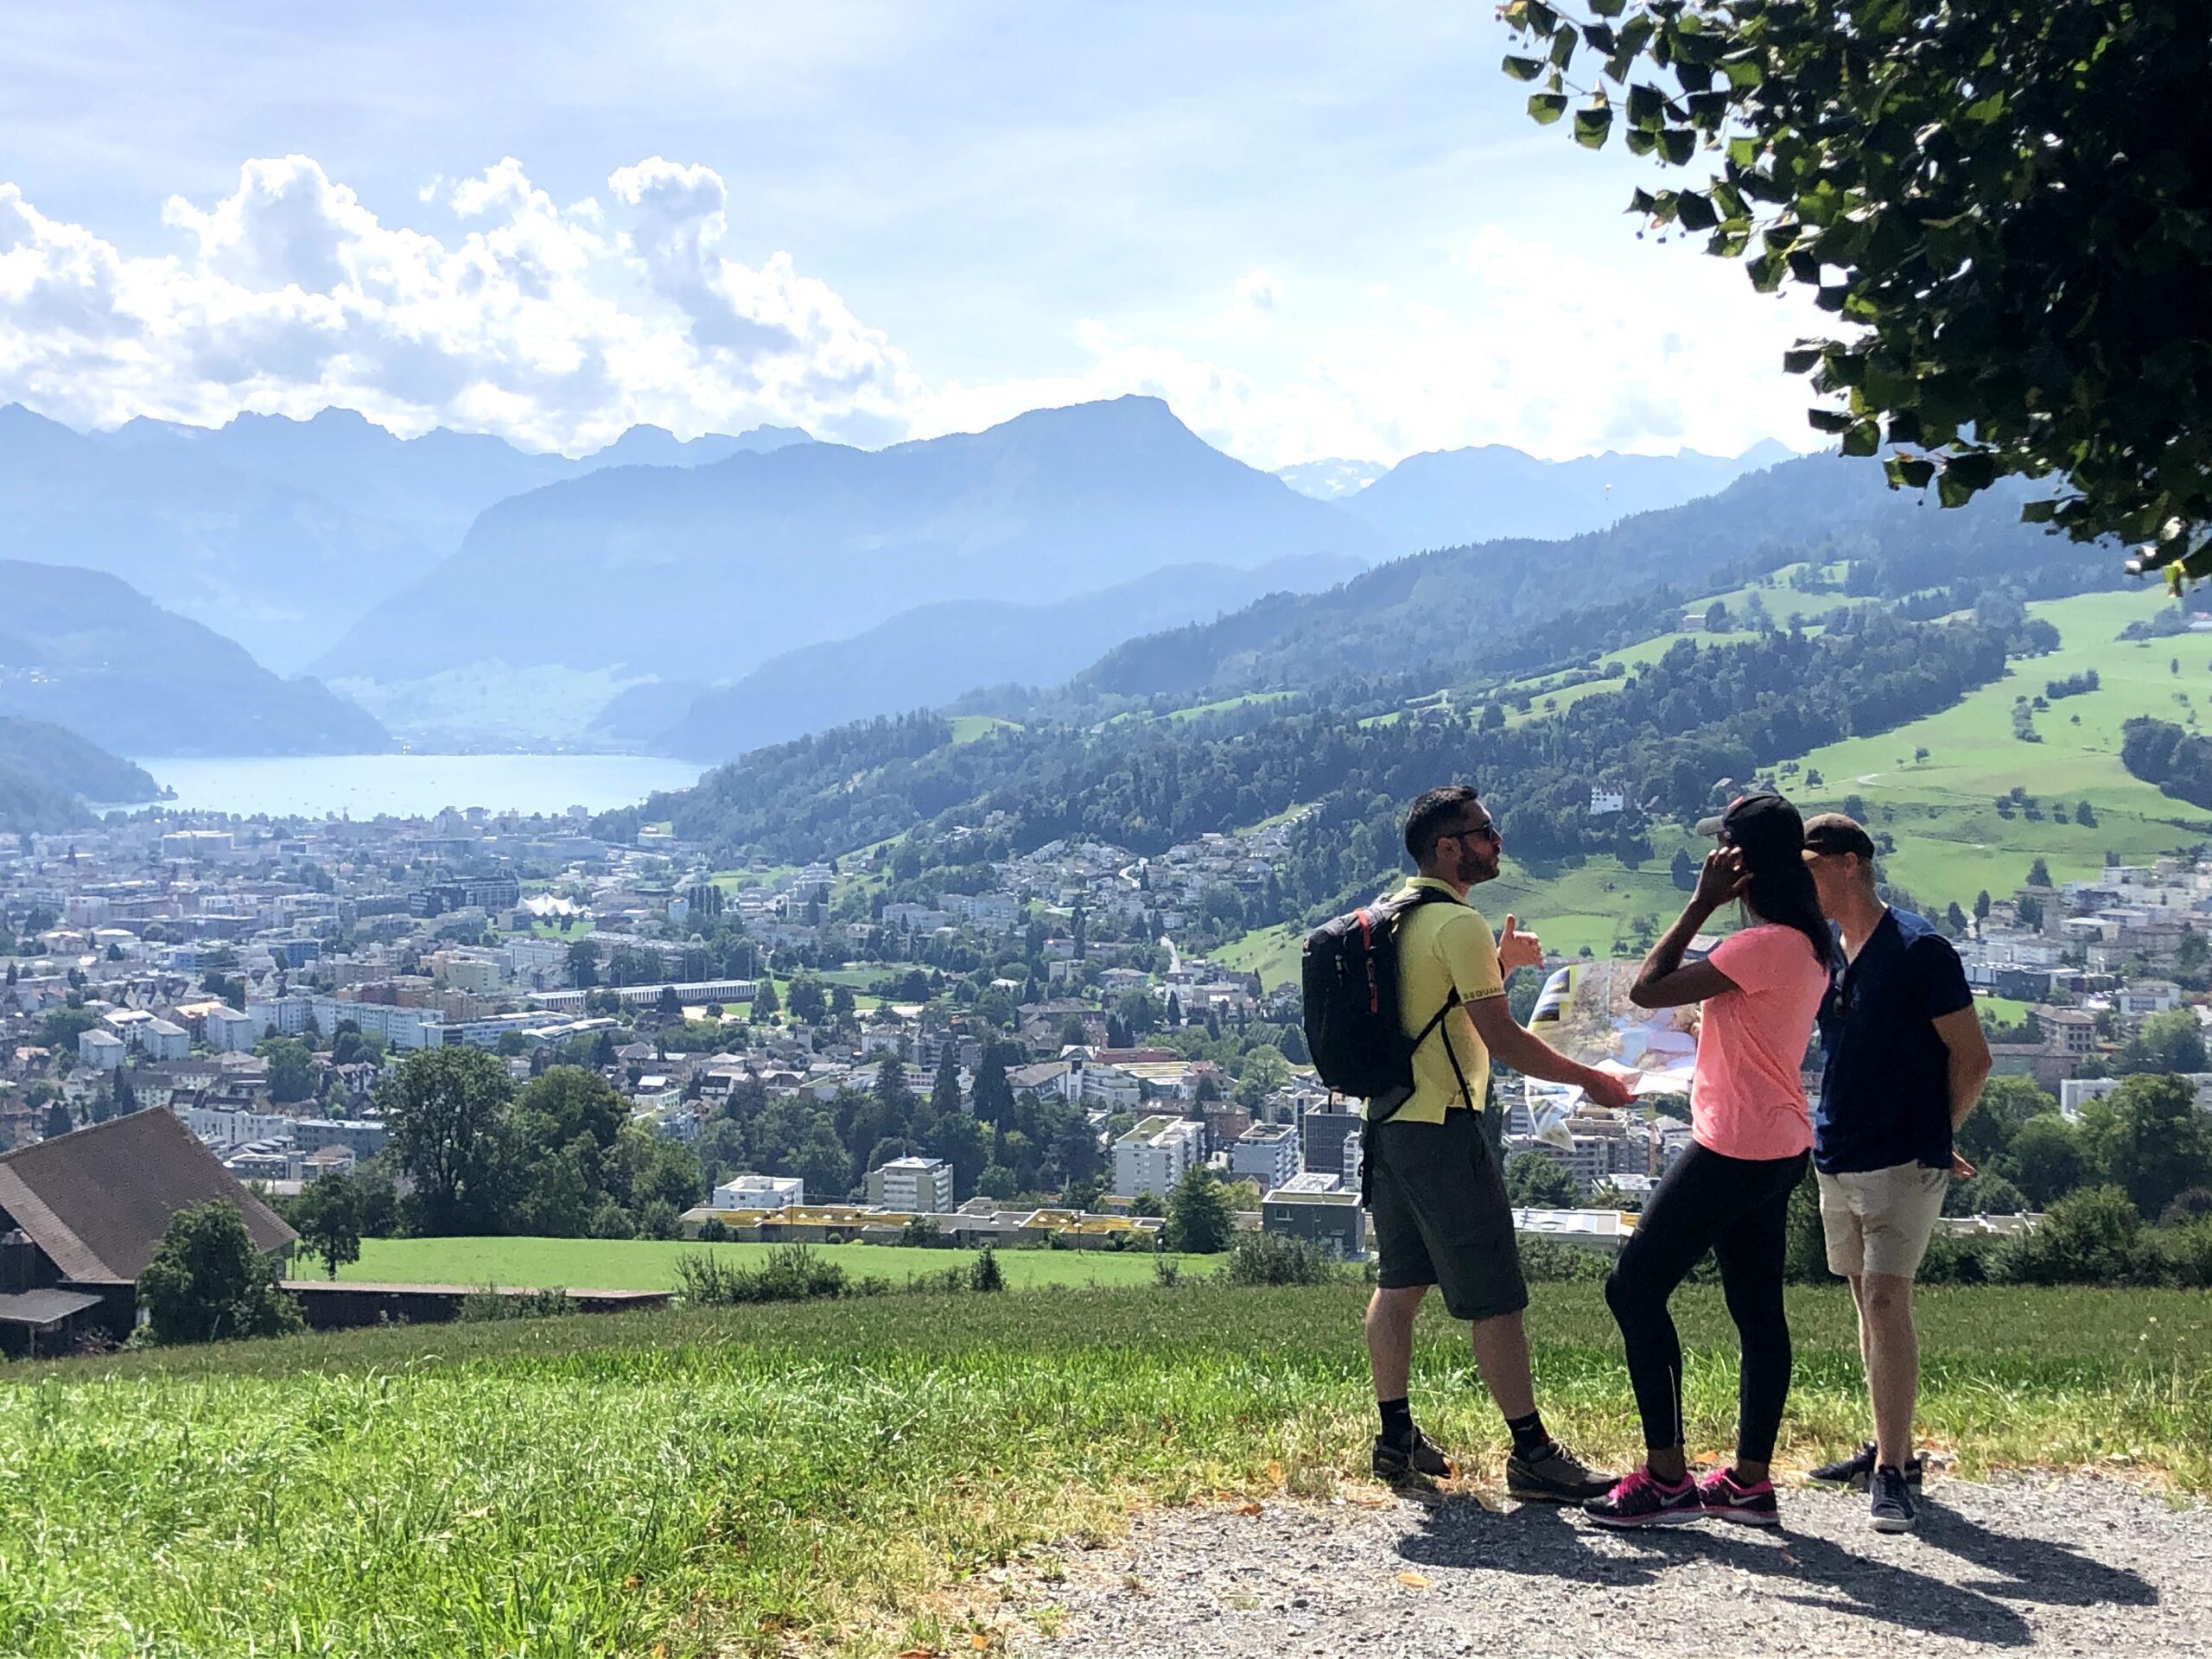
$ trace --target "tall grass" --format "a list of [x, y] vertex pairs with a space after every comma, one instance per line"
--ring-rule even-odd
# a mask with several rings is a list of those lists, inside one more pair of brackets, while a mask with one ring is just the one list
[[[1370, 1420], [1355, 1286], [1255, 1290], [1188, 1284], [1176, 1288], [929, 1299], [893, 1296], [326, 1334], [0, 1370], [0, 1653], [35, 1656], [270, 1653], [592, 1655], [782, 1650], [794, 1638], [860, 1652], [966, 1646], [965, 1623], [1002, 1617], [960, 1587], [1026, 1548], [1111, 1532], [1128, 1502], [1281, 1491], [1325, 1495], [1359, 1478]], [[2212, 1485], [2212, 1300], [2201, 1294], [1976, 1289], [1929, 1294], [1923, 1304], [1929, 1385], [1922, 1429], [1970, 1472], [2011, 1462], [2161, 1471], [2198, 1491]], [[1554, 1427], [1593, 1456], [1627, 1457], [1636, 1437], [1611, 1322], [1592, 1286], [1541, 1286], [1532, 1313], [1541, 1395]], [[1797, 1467], [1860, 1436], [1865, 1414], [1847, 1300], [1833, 1292], [1791, 1292], [1800, 1366], [1780, 1457]], [[1432, 1433], [1488, 1472], [1504, 1452], [1503, 1428], [1469, 1382], [1464, 1332], [1431, 1316], [1417, 1345], [1414, 1402]], [[1680, 1295], [1693, 1451], [1723, 1446], [1735, 1408], [1732, 1344], [1715, 1295], [1695, 1287]]]

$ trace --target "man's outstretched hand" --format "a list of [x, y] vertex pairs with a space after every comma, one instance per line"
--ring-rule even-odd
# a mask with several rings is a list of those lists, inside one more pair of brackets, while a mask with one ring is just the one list
[[1535, 933], [1520, 931], [1516, 916], [1509, 913], [1497, 940], [1497, 955], [1502, 972], [1508, 976], [1522, 968], [1541, 966], [1542, 954], [1540, 939]]
[[1634, 1090], [1635, 1078], [1601, 1071], [1593, 1071], [1592, 1078], [1582, 1084], [1586, 1096], [1596, 1106], [1614, 1109], [1626, 1108], [1636, 1097]]

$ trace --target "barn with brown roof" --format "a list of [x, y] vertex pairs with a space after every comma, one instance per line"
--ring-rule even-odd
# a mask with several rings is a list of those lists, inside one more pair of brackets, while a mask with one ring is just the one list
[[156, 1254], [171, 1217], [181, 1211], [217, 1198], [235, 1205], [260, 1250], [289, 1255], [298, 1236], [257, 1197], [242, 1185], [171, 1111], [152, 1108], [0, 1155], [0, 1352], [57, 1351], [88, 1325], [121, 1339], [136, 1323], [135, 1282]]

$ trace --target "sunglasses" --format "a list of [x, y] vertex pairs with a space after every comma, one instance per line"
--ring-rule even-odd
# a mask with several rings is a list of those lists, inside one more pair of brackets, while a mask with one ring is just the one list
[[1480, 838], [1495, 844], [1502, 841], [1501, 834], [1494, 822], [1487, 822], [1483, 824], [1454, 832], [1448, 832], [1438, 836], [1435, 840], [1452, 839]]

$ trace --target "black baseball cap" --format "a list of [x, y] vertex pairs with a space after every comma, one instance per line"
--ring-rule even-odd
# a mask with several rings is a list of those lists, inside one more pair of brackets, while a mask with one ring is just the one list
[[1746, 864], [1764, 865], [1800, 858], [1806, 842], [1805, 825], [1797, 808], [1783, 796], [1769, 791], [1757, 791], [1736, 798], [1721, 814], [1698, 822], [1696, 833], [1717, 836], [1725, 828], [1733, 844], [1742, 850]]
[[1854, 855], [1868, 863], [1875, 858], [1877, 850], [1869, 833], [1857, 822], [1840, 811], [1819, 814], [1806, 823], [1803, 837], [1806, 849], [1819, 855]]

